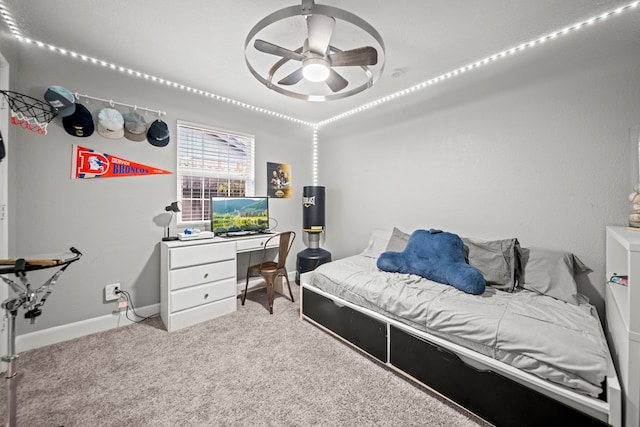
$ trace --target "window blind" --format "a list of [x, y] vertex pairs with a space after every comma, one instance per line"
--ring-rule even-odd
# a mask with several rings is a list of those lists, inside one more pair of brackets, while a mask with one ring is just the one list
[[210, 220], [210, 197], [215, 196], [253, 196], [255, 185], [254, 136], [231, 132], [186, 122], [178, 121], [177, 128], [177, 197], [182, 203], [183, 208], [177, 219], [179, 224], [202, 223]]

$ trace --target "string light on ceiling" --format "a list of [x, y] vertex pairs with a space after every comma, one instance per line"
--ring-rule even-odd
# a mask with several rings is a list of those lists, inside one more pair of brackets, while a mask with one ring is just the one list
[[318, 183], [319, 149], [318, 130], [318, 126], [313, 126], [312, 145], [312, 181], [314, 186], [319, 184]]
[[533, 40], [502, 51], [417, 84], [329, 118], [315, 123], [293, 117], [264, 108], [256, 106], [155, 76], [92, 57], [78, 53], [39, 41], [24, 37], [11, 14], [2, 0], [0, 0], [0, 15], [9, 28], [16, 39], [22, 42], [40, 47], [62, 55], [88, 62], [136, 77], [179, 89], [214, 100], [227, 103], [266, 115], [311, 127], [314, 129], [314, 144], [317, 144], [317, 132], [319, 128], [378, 106], [424, 89], [505, 58], [510, 57], [514, 54], [539, 46], [548, 42], [606, 20], [614, 16], [628, 12], [638, 7], [640, 0], [628, 4], [618, 8], [590, 18]]
[[505, 58], [512, 56], [512, 55], [541, 45], [556, 38], [570, 34], [598, 22], [603, 21], [615, 15], [619, 15], [640, 5], [640, 1], [634, 1], [634, 2], [577, 23], [522, 44], [507, 49], [474, 62], [445, 73], [415, 85], [406, 89], [401, 90], [358, 107], [347, 111], [317, 123], [317, 126], [323, 126], [351, 116], [369, 109], [391, 101], [434, 85], [496, 61]]
[[14, 37], [21, 37], [22, 35], [17, 23], [8, 9], [2, 0], [0, 0], [0, 15], [9, 28], [11, 32]]

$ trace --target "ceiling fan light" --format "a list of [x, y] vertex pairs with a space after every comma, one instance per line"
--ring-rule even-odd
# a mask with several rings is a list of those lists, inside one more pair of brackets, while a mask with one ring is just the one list
[[313, 82], [321, 82], [326, 80], [329, 76], [330, 70], [325, 61], [319, 60], [309, 59], [304, 63], [302, 70], [303, 75], [306, 80]]

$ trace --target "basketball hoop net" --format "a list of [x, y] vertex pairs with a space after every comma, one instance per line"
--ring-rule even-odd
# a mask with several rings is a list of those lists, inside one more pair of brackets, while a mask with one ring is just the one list
[[30, 96], [11, 91], [0, 90], [0, 94], [6, 98], [11, 111], [11, 122], [12, 124], [42, 135], [46, 135], [47, 131], [47, 126], [56, 115], [51, 111], [51, 106], [45, 102], [39, 100]]

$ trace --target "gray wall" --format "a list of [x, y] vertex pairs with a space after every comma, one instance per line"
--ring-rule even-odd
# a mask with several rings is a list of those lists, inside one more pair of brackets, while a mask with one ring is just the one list
[[[630, 208], [626, 198], [638, 174], [630, 169], [630, 156], [638, 154], [629, 136], [640, 123], [640, 26], [621, 31], [615, 23], [607, 23], [448, 81], [414, 95], [320, 128], [320, 183], [327, 186], [327, 229], [325, 246], [336, 259], [362, 251], [373, 228], [440, 228], [479, 238], [519, 237], [522, 246], [539, 246], [573, 251], [594, 270], [579, 286], [601, 310], [604, 290], [604, 227], [608, 224], [625, 224]], [[74, 143], [161, 168], [175, 171], [175, 144], [161, 150], [144, 143], [106, 140], [97, 134], [85, 140], [69, 137], [56, 119], [45, 137], [18, 130], [11, 148], [10, 245], [11, 254], [53, 252], [75, 245], [86, 254], [81, 261], [68, 270], [50, 299], [36, 327], [19, 322], [19, 334], [109, 314], [114, 305], [102, 303], [102, 289], [106, 283], [118, 282], [131, 291], [138, 307], [159, 302], [159, 269], [158, 242], [164, 230], [155, 223], [167, 203], [175, 199], [175, 175], [94, 180], [69, 180], [71, 147]], [[293, 165], [294, 193], [291, 199], [271, 203], [281, 228], [301, 229], [300, 199], [303, 185], [311, 184], [311, 133], [309, 129], [58, 56], [32, 46], [21, 46], [11, 72], [19, 74], [16, 90], [41, 98], [47, 85], [60, 84], [74, 91], [168, 111], [165, 119], [174, 133], [178, 118], [257, 135], [257, 193], [264, 192], [265, 163], [269, 160]], [[95, 113], [103, 106], [93, 102], [89, 108]], [[303, 248], [300, 238], [296, 250]]]
[[[46, 137], [18, 129], [11, 147], [12, 193], [9, 200], [11, 220], [10, 235], [12, 255], [60, 252], [74, 246], [84, 253], [83, 258], [65, 272], [45, 306], [37, 325], [18, 321], [18, 335], [110, 314], [115, 307], [114, 303], [103, 304], [103, 289], [106, 284], [118, 282], [131, 293], [137, 307], [159, 303], [159, 242], [164, 232], [165, 206], [176, 199], [176, 175], [76, 180], [70, 179], [72, 145], [76, 144], [137, 162], [175, 172], [176, 160], [175, 132], [178, 119], [256, 135], [256, 194], [266, 194], [266, 162], [290, 163], [292, 169], [293, 193], [290, 199], [271, 199], [271, 214], [279, 223], [278, 230], [301, 230], [301, 210], [302, 186], [312, 184], [311, 163], [311, 129], [306, 127], [166, 87], [51, 53], [32, 46], [20, 45], [17, 63], [10, 65], [19, 76], [15, 90], [42, 99], [48, 85], [58, 84], [78, 93], [166, 111], [165, 121], [172, 132], [172, 141], [167, 147], [157, 148], [148, 143], [105, 139], [96, 132], [88, 138], [75, 138], [65, 132], [59, 117], [49, 125]], [[95, 117], [104, 104], [92, 100], [87, 106]], [[51, 272], [29, 273], [34, 284], [38, 284]], [[302, 239], [297, 239], [293, 254], [303, 249]], [[288, 268], [295, 271], [295, 257], [290, 257]], [[172, 235], [177, 231], [173, 222]]]
[[376, 108], [320, 129], [320, 183], [327, 186], [327, 247], [336, 259], [363, 251], [372, 229], [398, 227], [408, 232], [418, 228], [438, 228], [481, 239], [518, 237], [522, 245], [566, 250], [576, 254], [595, 271], [580, 281], [580, 288], [601, 310], [604, 291], [605, 226], [611, 224], [625, 225], [630, 208], [627, 198], [639, 176], [630, 166], [631, 155], [637, 156], [637, 127], [640, 123], [640, 35], [637, 24], [624, 32], [613, 21], [513, 57], [437, 85], [418, 94]]

